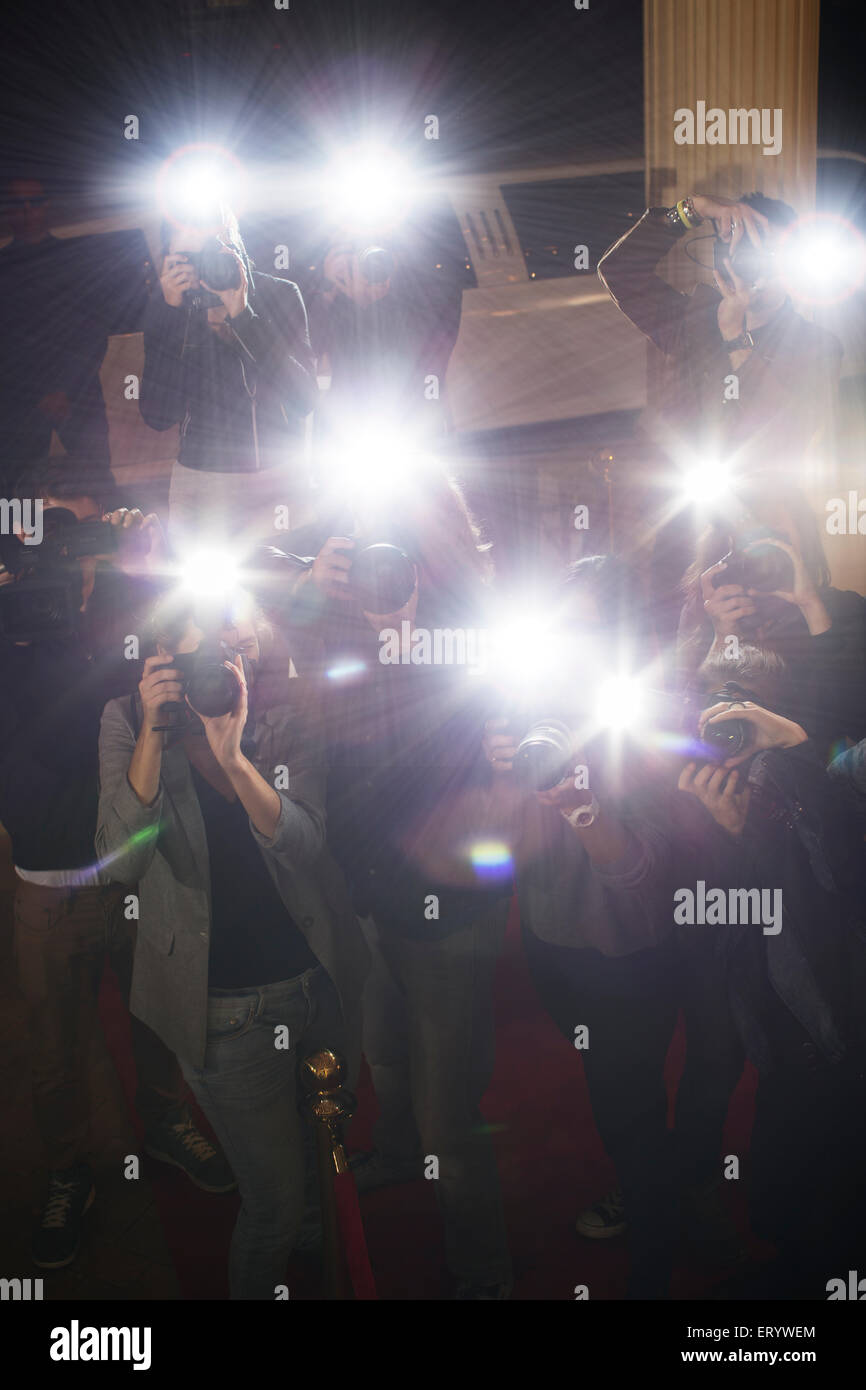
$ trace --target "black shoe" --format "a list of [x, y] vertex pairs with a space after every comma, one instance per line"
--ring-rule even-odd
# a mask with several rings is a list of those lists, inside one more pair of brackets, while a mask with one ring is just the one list
[[363, 1194], [386, 1187], [412, 1182], [423, 1176], [423, 1160], [417, 1159], [387, 1160], [377, 1149], [369, 1151], [360, 1151], [350, 1156], [349, 1165], [355, 1180], [358, 1193]]
[[221, 1194], [235, 1190], [237, 1182], [225, 1158], [195, 1126], [191, 1118], [147, 1132], [144, 1151], [154, 1159], [180, 1168], [195, 1186], [207, 1192]]
[[83, 1214], [94, 1204], [95, 1190], [90, 1169], [86, 1164], [78, 1164], [64, 1170], [55, 1170], [49, 1174], [48, 1193], [40, 1224], [33, 1234], [32, 1253], [33, 1264], [42, 1269], [61, 1269], [72, 1263], [79, 1250]]

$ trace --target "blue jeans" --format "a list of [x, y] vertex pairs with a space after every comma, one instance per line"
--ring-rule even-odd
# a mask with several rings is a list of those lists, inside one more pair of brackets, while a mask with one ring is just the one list
[[[234, 991], [209, 991], [208, 1038], [204, 1067], [183, 1064], [184, 1074], [219, 1139], [239, 1186], [241, 1207], [231, 1241], [229, 1277], [231, 1299], [274, 1299], [276, 1286], [285, 1282], [286, 1266], [314, 1179], [308, 1157], [312, 1150], [304, 1135], [309, 1122], [299, 1113], [296, 1074], [298, 1062], [323, 1047], [343, 1053], [343, 1028], [338, 996], [328, 974], [320, 965], [288, 981]], [[288, 1047], [275, 1045], [286, 1037], [274, 1031], [282, 1024], [288, 1029]]]

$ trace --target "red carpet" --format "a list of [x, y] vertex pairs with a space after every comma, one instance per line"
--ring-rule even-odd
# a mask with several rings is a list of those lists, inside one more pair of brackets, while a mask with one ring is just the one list
[[[589, 1242], [576, 1235], [573, 1222], [581, 1209], [614, 1185], [614, 1174], [593, 1125], [579, 1054], [561, 1035], [540, 1007], [524, 961], [515, 911], [497, 977], [497, 1065], [483, 1108], [495, 1135], [515, 1272], [515, 1299], [573, 1299], [575, 1284], [588, 1284], [590, 1299], [622, 1299], [627, 1275], [626, 1241]], [[362, 1197], [362, 1215], [380, 1299], [435, 1299], [449, 1296], [433, 1184], [422, 1181]], [[237, 1208], [237, 1196], [216, 1197], [196, 1191], [179, 1172], [145, 1160], [164, 1230], [185, 1299], [225, 1299], [228, 1243]], [[127, 1018], [112, 974], [106, 970], [100, 1001], [101, 1018], [131, 1109], [135, 1088]], [[742, 1156], [748, 1151], [756, 1076], [748, 1067], [730, 1105], [724, 1151]], [[365, 1069], [359, 1088], [359, 1108], [347, 1139], [350, 1150], [368, 1146], [376, 1103]], [[720, 1274], [699, 1270], [682, 1261], [675, 1270], [673, 1298], [693, 1298], [705, 1292]], [[296, 1258], [288, 1277], [291, 1298], [319, 1298], [319, 1284], [313, 1264]], [[669, 1097], [674, 1097], [684, 1057], [684, 1035], [680, 1026], [672, 1042], [666, 1068]], [[745, 1232], [743, 1178], [727, 1185], [726, 1194], [740, 1229]], [[142, 1130], [132, 1109], [139, 1139]]]

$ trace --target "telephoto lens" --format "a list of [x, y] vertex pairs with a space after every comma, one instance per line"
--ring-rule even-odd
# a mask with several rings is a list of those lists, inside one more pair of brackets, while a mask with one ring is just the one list
[[707, 722], [704, 728], [702, 738], [714, 757], [723, 760], [743, 752], [749, 745], [751, 738], [751, 727], [748, 721], [741, 719]]
[[514, 773], [521, 787], [528, 791], [546, 791], [559, 784], [568, 773], [573, 759], [573, 740], [571, 732], [566, 724], [556, 719], [541, 719], [533, 724], [518, 746], [513, 762]]
[[371, 613], [384, 615], [396, 613], [408, 602], [415, 588], [415, 567], [406, 552], [394, 545], [382, 542], [366, 546], [356, 552], [345, 552], [352, 556], [350, 584], [363, 610]]

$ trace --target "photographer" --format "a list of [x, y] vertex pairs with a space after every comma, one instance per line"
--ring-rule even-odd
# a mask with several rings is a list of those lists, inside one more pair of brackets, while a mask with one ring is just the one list
[[[293, 622], [315, 654], [328, 730], [328, 819], [330, 843], [346, 875], [374, 957], [363, 1006], [363, 1043], [380, 1107], [372, 1151], [352, 1158], [360, 1192], [423, 1177], [428, 1154], [439, 1159], [436, 1193], [444, 1224], [446, 1263], [457, 1300], [506, 1300], [511, 1291], [511, 1271], [494, 1150], [479, 1111], [494, 1062], [493, 977], [504, 938], [510, 890], [508, 876], [489, 882], [473, 867], [467, 846], [484, 839], [483, 790], [479, 781], [481, 710], [479, 682], [460, 665], [408, 659], [417, 634], [477, 627], [487, 603], [487, 568], [474, 524], [458, 487], [438, 472], [402, 488], [379, 504], [354, 496], [346, 502], [355, 519], [355, 536], [330, 536], [298, 586]], [[367, 543], [384, 543], [406, 587], [386, 600], [381, 584], [362, 583]], [[387, 633], [398, 634], [400, 659], [382, 661]]]
[[[862, 832], [846, 788], [828, 776], [804, 729], [789, 717], [759, 705], [742, 689], [705, 707], [698, 726], [705, 740], [712, 726], [746, 731], [744, 748], [714, 763], [685, 765], [678, 786], [688, 799], [688, 810], [672, 809], [672, 861], [681, 864], [683, 847], [695, 843], [686, 829], [698, 800], [723, 833], [731, 857], [727, 878], [714, 877], [711, 882], [771, 886], [781, 899], [782, 917], [769, 933], [751, 925], [676, 929], [678, 937], [689, 938], [693, 967], [723, 981], [743, 1046], [760, 1075], [750, 1153], [750, 1217], [754, 1233], [775, 1243], [780, 1257], [746, 1284], [733, 1287], [730, 1296], [824, 1298], [827, 1278], [859, 1258], [866, 1230], [861, 1180], [866, 1147], [864, 1132], [864, 1035], [862, 1000], [866, 974]], [[710, 882], [705, 856], [694, 852], [694, 871]]]
[[144, 324], [145, 363], [139, 408], [146, 423], [159, 431], [180, 424], [180, 445], [170, 484], [170, 526], [181, 536], [194, 533], [202, 524], [257, 540], [273, 539], [274, 507], [301, 499], [305, 483], [301, 462], [305, 418], [315, 406], [317, 391], [303, 299], [295, 283], [253, 270], [232, 212], [224, 207], [191, 226], [164, 224], [160, 289], [151, 297]]
[[[42, 1147], [40, 1166], [47, 1170], [47, 1194], [33, 1238], [33, 1261], [41, 1268], [62, 1268], [78, 1253], [82, 1216], [94, 1200], [93, 1178], [88, 1164], [90, 1043], [97, 1017], [97, 998], [106, 950], [128, 998], [136, 927], [125, 907], [126, 892], [110, 881], [110, 867], [95, 859], [93, 845], [97, 813], [97, 740], [101, 711], [107, 700], [131, 687], [133, 665], [124, 659], [124, 643], [138, 627], [153, 590], [140, 574], [156, 520], [123, 510], [104, 515], [103, 480], [74, 479], [63, 465], [47, 469], [39, 490], [45, 501], [43, 544], [25, 549], [21, 570], [7, 548], [7, 581], [0, 590], [0, 818], [11, 839], [17, 882], [15, 897], [15, 949], [20, 987], [27, 1003], [35, 1119]], [[229, 1191], [235, 1184], [224, 1160], [192, 1125], [177, 1061], [152, 1032], [133, 1018], [132, 1042], [138, 1076], [137, 1108], [145, 1126], [147, 1152], [182, 1168], [196, 1185], [210, 1191]], [[52, 548], [62, 558], [46, 560]]]
[[[180, 1058], [186, 1077], [222, 1143], [239, 1182], [241, 1205], [230, 1248], [230, 1294], [235, 1299], [274, 1299], [306, 1207], [303, 1121], [297, 1109], [296, 1063], [323, 1047], [345, 1056], [350, 1083], [358, 1064], [358, 1009], [367, 953], [338, 874], [324, 847], [324, 781], [317, 721], [295, 680], [261, 698], [257, 678], [263, 632], [251, 619], [229, 616], [219, 634], [197, 626], [193, 605], [170, 598], [154, 617], [157, 651], [146, 659], [137, 694], [107, 704], [99, 733], [100, 789], [97, 847], [120, 882], [139, 885], [140, 919], [130, 1007]], [[167, 706], [190, 711], [194, 718], [181, 724]], [[214, 700], [223, 713], [198, 713], [196, 707]], [[288, 790], [274, 789], [281, 773], [288, 773]]]
[[111, 485], [108, 427], [99, 374], [107, 346], [107, 321], [82, 278], [82, 265], [78, 259], [78, 241], [51, 235], [52, 203], [46, 185], [36, 177], [7, 180], [3, 205], [13, 240], [0, 251], [0, 292], [9, 329], [0, 343], [0, 429], [4, 458], [0, 473], [0, 492], [7, 496], [15, 484], [31, 486], [30, 471], [46, 461], [54, 430], [76, 469], [86, 461], [91, 470], [104, 476], [101, 486]]
[[693, 687], [697, 670], [709, 654], [728, 650], [734, 642], [756, 642], [782, 656], [786, 670], [786, 699], [793, 715], [822, 750], [844, 736], [858, 741], [866, 732], [866, 703], [863, 692], [866, 675], [866, 600], [853, 591], [840, 591], [832, 586], [817, 524], [804, 497], [794, 488], [755, 487], [738, 489], [733, 503], [701, 537], [695, 558], [682, 583], [686, 596], [680, 619], [677, 659], [680, 686], [688, 692]]
[[323, 256], [320, 278], [308, 295], [311, 340], [316, 358], [329, 364], [331, 381], [326, 400], [327, 418], [343, 426], [371, 408], [401, 423], [426, 424], [434, 433], [447, 427], [447, 418], [425, 393], [427, 378], [434, 376], [438, 381], [437, 400], [444, 400], [447, 367], [459, 333], [462, 302], [461, 271], [444, 250], [437, 250], [428, 231], [415, 230], [412, 241], [406, 236], [382, 235], [383, 246], [376, 246], [376, 237], [361, 238], [345, 228], [337, 233]]
[[[781, 276], [779, 250], [798, 216], [786, 203], [751, 192], [736, 202], [695, 194], [669, 209], [651, 208], [602, 256], [597, 273], [616, 304], [664, 356], [657, 361], [647, 426], [664, 459], [710, 471], [717, 459], [730, 460], [744, 480], [760, 476], [782, 485], [816, 438], [833, 445], [842, 347], [836, 338], [795, 311], [788, 293], [797, 291]], [[651, 584], [666, 617], [663, 640], [673, 636], [678, 586], [693, 551], [698, 523], [693, 507], [685, 507], [661, 524], [654, 545]], [[691, 293], [683, 293], [662, 277], [661, 267], [676, 241], [698, 226], [704, 229], [685, 249], [690, 258], [700, 239], [712, 240], [715, 252], [714, 287], [700, 281]]]
[[[738, 1256], [738, 1243], [718, 1201], [717, 1164], [727, 1100], [742, 1068], [742, 1057], [720, 998], [710, 989], [693, 989], [646, 878], [662, 846], [653, 803], [663, 768], [647, 739], [619, 755], [600, 733], [581, 751], [574, 750], [566, 777], [550, 789], [528, 794], [538, 779], [525, 780], [531, 765], [519, 762], [519, 741], [514, 727], [494, 719], [488, 727], [484, 748], [493, 773], [491, 788], [513, 854], [525, 953], [541, 1000], [565, 1037], [574, 1045], [577, 1025], [588, 1028], [588, 1045], [580, 1051], [597, 1129], [616, 1170], [619, 1187], [579, 1214], [577, 1231], [589, 1239], [609, 1239], [628, 1230], [631, 1256], [628, 1298], [665, 1298], [681, 1221], [706, 1257], [729, 1260]], [[635, 576], [611, 556], [594, 556], [571, 565], [557, 605], [563, 632], [572, 638], [579, 666], [565, 665], [562, 699], [587, 726], [583, 698], [604, 673], [617, 670], [652, 671], [652, 623]], [[664, 1066], [680, 1005], [684, 1010], [688, 1037], [686, 1066], [678, 1096], [675, 1134], [668, 1134]], [[574, 766], [588, 764], [590, 787], [576, 785]]]
[[[797, 222], [797, 214], [786, 203], [752, 192], [734, 202], [697, 194], [681, 199], [673, 209], [652, 208], [600, 258], [599, 277], [620, 309], [667, 358], [670, 372], [659, 404], [694, 458], [738, 455], [744, 474], [771, 469], [769, 457], [783, 458], [789, 467], [819, 429], [831, 425], [842, 351], [838, 340], [794, 310], [775, 258], [786, 231]], [[677, 291], [657, 271], [676, 240], [705, 223], [717, 243], [715, 290], [700, 282], [691, 295]], [[734, 372], [739, 380], [739, 398], [725, 401], [725, 379]]]

